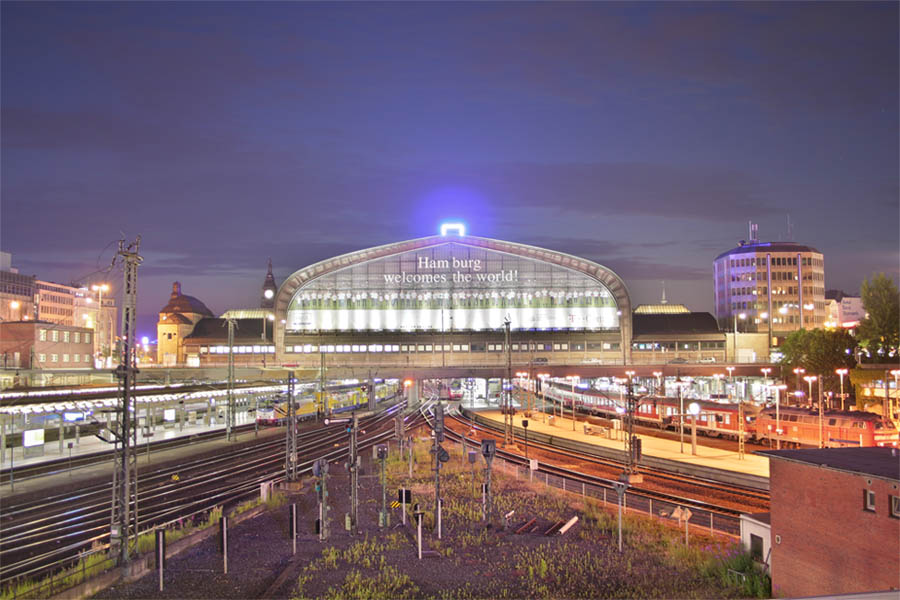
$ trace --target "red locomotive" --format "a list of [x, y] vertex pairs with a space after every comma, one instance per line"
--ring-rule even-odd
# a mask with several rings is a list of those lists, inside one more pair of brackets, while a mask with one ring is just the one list
[[757, 440], [772, 440], [781, 439], [782, 447], [819, 446], [821, 438], [826, 447], [885, 446], [898, 447], [898, 431], [893, 422], [877, 414], [861, 411], [824, 411], [821, 420], [817, 410], [797, 407], [768, 407], [761, 411], [757, 417], [755, 425]]

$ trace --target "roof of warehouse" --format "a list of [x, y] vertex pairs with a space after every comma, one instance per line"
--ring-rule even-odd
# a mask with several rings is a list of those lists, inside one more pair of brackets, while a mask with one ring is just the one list
[[894, 453], [895, 449], [884, 447], [849, 447], [847, 448], [801, 449], [793, 450], [764, 450], [755, 453], [772, 458], [804, 463], [854, 473], [870, 475], [895, 480], [900, 480], [900, 460]]

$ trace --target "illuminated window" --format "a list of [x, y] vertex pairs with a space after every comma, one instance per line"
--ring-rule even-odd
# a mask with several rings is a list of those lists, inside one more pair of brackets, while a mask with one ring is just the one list
[[51, 341], [55, 342], [59, 342], [59, 337], [58, 333], [60, 333], [56, 330], [52, 330], [51, 333]]
[[80, 332], [74, 332], [74, 343], [80, 343]]
[[46, 362], [46, 354], [41, 353], [40, 355], [39, 353], [39, 362], [44, 363], [42, 362]]
[[46, 341], [47, 335], [47, 330], [45, 329], [39, 329], [39, 341]]
[[894, 518], [900, 518], [900, 496], [893, 495], [889, 496], [890, 500], [890, 516]]
[[68, 343], [70, 340], [70, 332], [68, 331], [63, 331], [63, 341], [64, 343]]
[[51, 354], [51, 362], [58, 362], [58, 355], [56, 354]]
[[84, 343], [90, 343], [91, 341], [91, 334], [87, 332], [85, 332], [84, 335]]

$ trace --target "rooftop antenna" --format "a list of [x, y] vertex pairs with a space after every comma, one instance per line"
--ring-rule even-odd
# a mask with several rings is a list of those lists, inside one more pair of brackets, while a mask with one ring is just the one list
[[662, 296], [661, 301], [660, 303], [664, 305], [667, 304], [665, 289], [665, 282], [663, 279], [662, 284]]
[[791, 222], [791, 218], [789, 213], [787, 216], [787, 241], [794, 241], [793, 236], [793, 226]]
[[758, 243], [758, 224], [756, 224], [751, 221], [749, 224], [749, 239], [750, 243]]

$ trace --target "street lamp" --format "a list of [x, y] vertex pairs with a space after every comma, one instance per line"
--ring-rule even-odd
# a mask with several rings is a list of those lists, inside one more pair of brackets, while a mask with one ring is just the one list
[[696, 455], [696, 418], [700, 411], [700, 407], [698, 403], [692, 402], [689, 406], [689, 412], [691, 415], [691, 433], [692, 455]]
[[[657, 379], [657, 397], [659, 394], [658, 390], [662, 387], [661, 378], [663, 374], [663, 373], [659, 371], [655, 371], [651, 374]], [[663, 392], [664, 394], [664, 389]]]
[[787, 389], [787, 385], [783, 384], [770, 386], [775, 390], [776, 416], [776, 427], [775, 431], [776, 435], [776, 449], [780, 449], [781, 436], [780, 419], [780, 391]]
[[[895, 381], [895, 390], [894, 397], [897, 398], [898, 396], [898, 383], [900, 383], [900, 369], [895, 369], [890, 371], [890, 374], [894, 377]], [[888, 400], [889, 418], [893, 419], [894, 413], [894, 409], [893, 404], [890, 400], [889, 393], [888, 396]]]
[[[843, 380], [844, 376], [848, 374], [848, 369], [844, 368], [835, 369], [835, 373], [839, 375], [840, 379], [840, 389], [841, 407], [841, 411], [845, 411], [844, 388]], [[892, 371], [892, 374], [896, 373], [900, 374], [900, 371]]]
[[718, 373], [716, 373], [712, 375], [712, 376], [716, 382], [716, 393], [722, 394], [721, 393], [721, 381], [724, 377], [724, 374]]
[[[772, 369], [770, 368], [762, 368], [760, 369], [764, 376], [764, 389], [768, 387], [768, 376]], [[766, 395], [767, 397], [767, 392]]]
[[[573, 431], [576, 431], [576, 427], [575, 420], [576, 422], [575, 411], [575, 391], [576, 383], [580, 378], [576, 375], [566, 376], [570, 380], [571, 386], [571, 390], [572, 396], [571, 400], [572, 406], [572, 427]], [[562, 407], [561, 412], [562, 414]]]
[[792, 369], [796, 376], [796, 387], [799, 393], [798, 396], [802, 396], [802, 393], [800, 381], [801, 376], [806, 372], [804, 368], [800, 367], [795, 367], [797, 368]]
[[685, 417], [684, 408], [684, 403], [683, 388], [687, 383], [678, 379], [675, 384], [679, 392], [679, 429], [680, 449], [680, 453], [684, 454], [684, 415]]
[[804, 376], [803, 379], [808, 383], [809, 395], [809, 402], [811, 402], [813, 397], [812, 394], [812, 384], [817, 380], [817, 376], [811, 375], [809, 376]]

